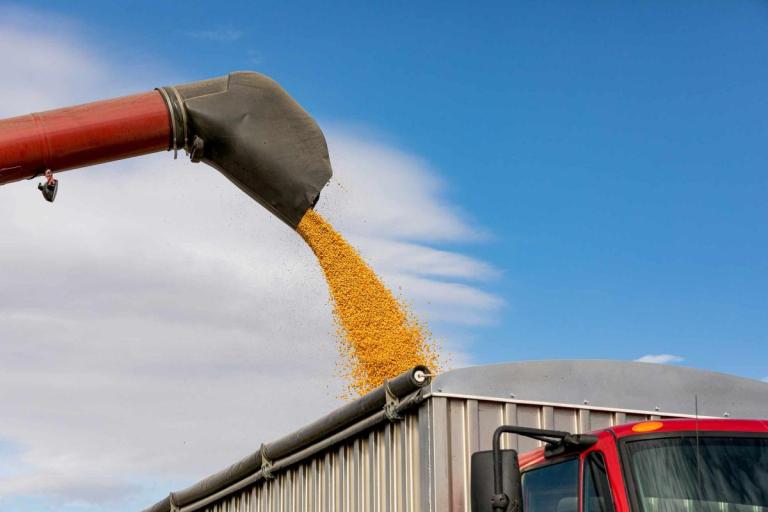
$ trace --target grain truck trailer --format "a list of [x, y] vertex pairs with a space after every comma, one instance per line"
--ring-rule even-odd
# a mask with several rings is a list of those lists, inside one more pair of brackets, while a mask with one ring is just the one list
[[539, 361], [472, 367], [446, 372], [431, 380], [425, 368], [414, 368], [367, 395], [274, 442], [252, 445], [260, 448], [237, 463], [185, 489], [171, 493], [144, 512], [332, 512], [495, 512], [500, 510], [534, 512], [716, 512], [768, 512], [768, 420], [768, 383], [689, 368], [631, 362], [603, 361]]

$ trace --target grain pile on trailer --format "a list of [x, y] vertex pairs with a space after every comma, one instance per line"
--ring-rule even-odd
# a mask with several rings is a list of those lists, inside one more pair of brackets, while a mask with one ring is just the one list
[[[360, 399], [275, 442], [262, 445], [258, 451], [226, 469], [155, 504], [145, 512], [291, 512], [308, 511], [386, 512], [461, 512], [469, 510], [470, 458], [474, 452], [490, 449], [493, 431], [502, 424], [561, 430], [580, 433], [636, 421], [673, 418], [694, 418], [698, 406], [698, 417], [768, 418], [768, 383], [688, 368], [630, 362], [596, 361], [540, 361], [478, 366], [447, 372], [430, 381], [423, 368], [414, 368]], [[504, 439], [504, 447], [524, 451], [538, 447], [538, 442], [523, 437], [511, 436]]]

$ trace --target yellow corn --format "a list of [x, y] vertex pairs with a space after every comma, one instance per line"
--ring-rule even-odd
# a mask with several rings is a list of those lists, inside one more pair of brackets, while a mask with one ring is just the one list
[[429, 332], [412, 314], [407, 306], [396, 298], [355, 250], [329, 223], [313, 210], [308, 210], [296, 229], [316, 255], [326, 278], [334, 305], [334, 317], [337, 325], [339, 353], [339, 371], [347, 383], [347, 397], [364, 394], [391, 378], [419, 364], [423, 364], [433, 370], [440, 370], [440, 357]]

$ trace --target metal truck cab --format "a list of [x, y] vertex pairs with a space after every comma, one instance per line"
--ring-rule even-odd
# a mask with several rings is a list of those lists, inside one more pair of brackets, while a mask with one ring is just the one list
[[[652, 422], [626, 427], [617, 428], [618, 448], [631, 509], [641, 512], [694, 510], [704, 512], [768, 512], [768, 425], [765, 421], [725, 420], [678, 420], [667, 422]], [[640, 428], [646, 429], [642, 435], [630, 435]], [[647, 429], [656, 425], [654, 430]]]
[[612, 428], [596, 433], [597, 442], [584, 451], [546, 458], [542, 448], [520, 456], [523, 508], [524, 512], [764, 512], [768, 511], [768, 423], [758, 420], [684, 420], [642, 422]]

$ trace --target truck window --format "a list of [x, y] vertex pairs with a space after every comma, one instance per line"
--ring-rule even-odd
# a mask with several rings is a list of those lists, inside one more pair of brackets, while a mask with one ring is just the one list
[[601, 452], [591, 452], [586, 458], [584, 463], [583, 478], [584, 483], [583, 494], [583, 512], [614, 512], [614, 508], [610, 488], [604, 457]]
[[553, 464], [524, 472], [522, 479], [524, 507], [525, 512], [578, 512], [578, 504], [579, 459], [571, 459], [564, 462]]
[[634, 495], [640, 512], [683, 512], [691, 510], [698, 512], [768, 512], [768, 438], [732, 437], [707, 433], [700, 436], [689, 435], [626, 442], [632, 484], [630, 490]]

